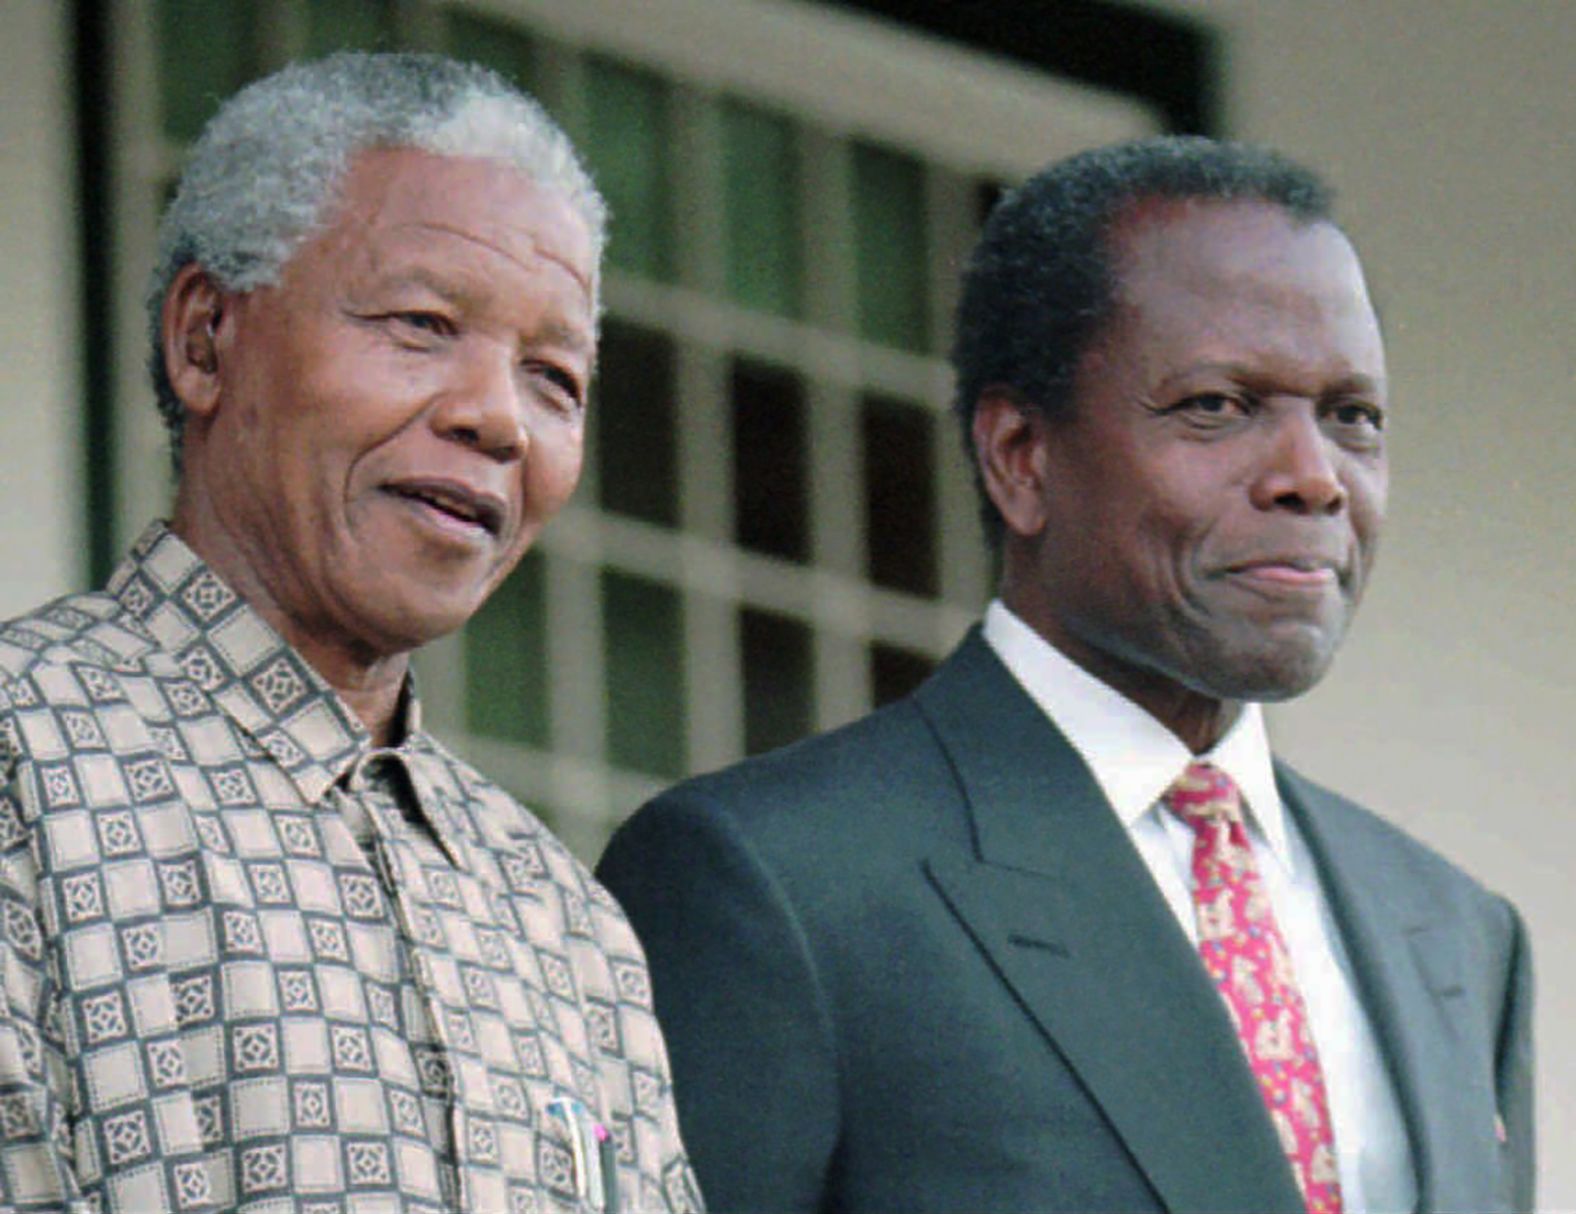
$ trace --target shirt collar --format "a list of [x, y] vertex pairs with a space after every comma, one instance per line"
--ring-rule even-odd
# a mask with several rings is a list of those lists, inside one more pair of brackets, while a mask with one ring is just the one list
[[[1083, 669], [1055, 648], [998, 599], [986, 610], [982, 635], [1018, 682], [1082, 757], [1120, 820], [1128, 830], [1155, 807], [1163, 793], [1195, 757], [1173, 733], [1142, 708]], [[1269, 845], [1289, 870], [1292, 862], [1283, 807], [1275, 781], [1271, 754], [1261, 705], [1248, 702], [1224, 737], [1202, 758], [1226, 772], [1241, 790], [1247, 816], [1256, 823]]]
[[[246, 601], [161, 521], [149, 525], [110, 580], [106, 588], [212, 700], [286, 771], [306, 803], [314, 803], [372, 746], [369, 731], [330, 686]], [[420, 712], [410, 685], [400, 699], [405, 717], [401, 734], [410, 735], [420, 729]]]

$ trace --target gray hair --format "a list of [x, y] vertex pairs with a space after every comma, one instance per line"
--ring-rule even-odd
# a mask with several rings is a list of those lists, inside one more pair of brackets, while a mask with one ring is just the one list
[[344, 52], [313, 62], [293, 64], [241, 90], [223, 105], [198, 138], [159, 229], [157, 256], [146, 298], [152, 345], [150, 368], [159, 410], [170, 432], [172, 455], [179, 469], [185, 410], [169, 379], [162, 352], [162, 309], [175, 276], [189, 263], [201, 264], [220, 288], [237, 293], [276, 283], [300, 244], [329, 219], [345, 172], [359, 153], [377, 147], [414, 148], [441, 155], [495, 159], [515, 166], [539, 186], [560, 192], [589, 228], [598, 267], [605, 240], [607, 208], [570, 141], [539, 104], [486, 68], [429, 54]]

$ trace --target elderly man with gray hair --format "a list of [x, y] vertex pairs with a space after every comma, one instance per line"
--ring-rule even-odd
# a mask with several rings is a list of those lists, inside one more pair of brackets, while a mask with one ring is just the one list
[[486, 71], [423, 55], [344, 55], [286, 69], [235, 96], [202, 134], [164, 222], [150, 297], [153, 377], [180, 473], [171, 521], [150, 526], [102, 593], [65, 597], [0, 629], [0, 1207], [7, 1210], [531, 1211], [698, 1208], [640, 948], [615, 903], [531, 814], [423, 731], [407, 665], [413, 649], [466, 623], [576, 486], [596, 341], [604, 205], [564, 135], [535, 104]]

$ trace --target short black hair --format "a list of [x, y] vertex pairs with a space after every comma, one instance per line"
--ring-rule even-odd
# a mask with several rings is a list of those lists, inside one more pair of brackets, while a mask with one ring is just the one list
[[[955, 411], [962, 426], [965, 448], [973, 455], [972, 424], [981, 393], [999, 385], [1010, 389], [1028, 406], [1055, 417], [1069, 408], [1077, 363], [1110, 314], [1117, 285], [1110, 236], [1114, 224], [1137, 203], [1153, 199], [1265, 202], [1304, 222], [1331, 222], [1333, 192], [1314, 172], [1267, 148], [1197, 136], [1161, 136], [1091, 149], [1053, 164], [1005, 195], [990, 214], [964, 274], [952, 358], [956, 376]], [[983, 518], [989, 542], [999, 547], [1004, 523], [980, 484]]]

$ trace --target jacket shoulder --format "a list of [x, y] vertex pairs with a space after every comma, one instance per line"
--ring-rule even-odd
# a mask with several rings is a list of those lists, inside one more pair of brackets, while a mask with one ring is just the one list
[[918, 859], [946, 841], [955, 846], [967, 844], [967, 818], [960, 810], [956, 778], [917, 703], [908, 697], [848, 725], [679, 784], [649, 801], [618, 829], [605, 855], [641, 862], [717, 850], [760, 875], [768, 873], [809, 899], [825, 899], [834, 890], [868, 889], [885, 878], [912, 871]]
[[1515, 915], [1509, 903], [1443, 854], [1368, 808], [1304, 776], [1283, 763], [1277, 762], [1277, 773], [1282, 789], [1309, 817], [1318, 833], [1338, 838], [1379, 862], [1392, 877], [1423, 888], [1437, 896], [1500, 919]]
[[802, 815], [831, 812], [848, 803], [865, 803], [898, 794], [899, 790], [933, 777], [925, 773], [940, 760], [926, 723], [911, 698], [887, 706], [846, 725], [684, 781], [655, 800], [703, 803], [746, 822], [760, 824], [782, 814]]

